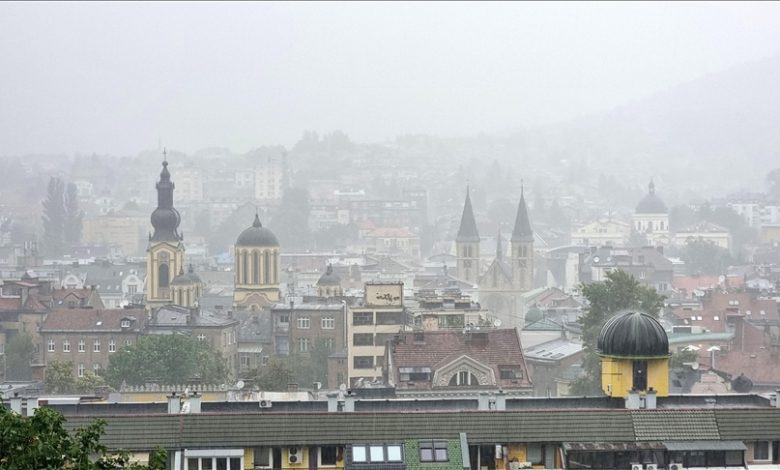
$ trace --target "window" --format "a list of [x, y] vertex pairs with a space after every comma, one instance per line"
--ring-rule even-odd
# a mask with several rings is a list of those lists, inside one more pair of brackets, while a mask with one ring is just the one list
[[271, 453], [269, 447], [254, 447], [254, 467], [271, 467]]
[[384, 462], [384, 446], [380, 445], [370, 445], [369, 448], [369, 457], [371, 462]]
[[380, 325], [399, 325], [403, 323], [403, 312], [382, 312], [377, 314], [376, 324]]
[[353, 462], [367, 462], [366, 446], [353, 446], [352, 453], [353, 457], [352, 458]]
[[197, 335], [197, 337], [198, 341], [202, 342], [206, 340], [206, 338], [205, 334], [201, 333]]
[[95, 375], [99, 375], [99, 372], [101, 367], [99, 363], [95, 363], [94, 365], [93, 363], [93, 371]]
[[261, 359], [261, 366], [268, 366], [269, 360], [269, 356], [263, 356]]
[[374, 341], [373, 334], [369, 333], [363, 334], [357, 333], [353, 335], [353, 346], [374, 346]]
[[85, 340], [81, 339], [78, 343], [78, 352], [82, 353], [85, 352], [86, 349], [85, 344]]
[[80, 363], [78, 366], [78, 377], [83, 377], [84, 375], [85, 367], [83, 363]]
[[322, 346], [327, 349], [329, 350], [333, 350], [335, 346], [335, 339], [331, 337], [324, 337], [326, 338], [322, 338]]
[[133, 295], [137, 293], [137, 285], [135, 284], [128, 284], [127, 289], [128, 287], [128, 294]]
[[769, 449], [769, 441], [756, 441], [753, 445], [753, 460], [770, 460]]
[[368, 369], [373, 368], [373, 362], [374, 356], [355, 356], [353, 364], [355, 369]]
[[71, 346], [69, 340], [64, 340], [63, 343], [63, 352], [70, 352], [71, 350]]
[[373, 312], [355, 312], [353, 315], [353, 325], [373, 325]]
[[471, 373], [467, 371], [460, 371], [453, 375], [450, 380], [449, 383], [450, 386], [460, 386], [479, 385], [478, 379]]
[[239, 363], [241, 368], [244, 369], [248, 369], [250, 366], [250, 354], [248, 353], [239, 353]]
[[523, 374], [521, 369], [511, 368], [500, 368], [500, 378], [509, 380], [518, 379], [523, 379]]
[[114, 353], [112, 352], [116, 352], [116, 341], [113, 339], [112, 338], [109, 342], [109, 352]]
[[444, 462], [448, 461], [448, 446], [446, 441], [419, 441], [420, 457], [420, 462]]
[[55, 350], [55, 341], [51, 339], [49, 341], [48, 339], [48, 344], [47, 351], [50, 352], [54, 352]]
[[242, 457], [190, 457], [186, 459], [187, 463], [187, 470], [242, 470]]
[[93, 344], [93, 352], [100, 352], [101, 348], [101, 345], [99, 340], [95, 340]]
[[402, 453], [400, 445], [386, 445], [387, 457], [387, 462], [402, 462]]
[[310, 327], [310, 318], [307, 316], [299, 316], [297, 319], [297, 328], [302, 329], [309, 329]]
[[130, 321], [128, 320], [122, 320], [121, 323], [121, 328], [129, 328], [130, 326]]
[[335, 327], [335, 321], [334, 317], [322, 317], [321, 320], [321, 328], [324, 329], [334, 329]]
[[132, 340], [130, 339], [126, 339], [125, 342], [125, 346], [127, 347], [132, 345]]
[[320, 448], [320, 465], [325, 466], [335, 466], [337, 463], [337, 446], [324, 446]]
[[298, 341], [298, 348], [299, 352], [308, 352], [310, 347], [310, 343], [308, 338], [299, 338]]

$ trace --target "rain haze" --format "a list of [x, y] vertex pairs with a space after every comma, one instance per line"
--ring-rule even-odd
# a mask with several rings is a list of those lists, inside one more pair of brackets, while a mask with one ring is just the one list
[[485, 470], [557, 469], [674, 470], [779, 470], [780, 451], [780, 2], [0, 2], [0, 470], [108, 468], [131, 470]]
[[557, 122], [618, 107], [689, 80], [776, 55], [780, 44], [780, 5], [773, 3], [634, 3], [616, 4], [454, 3], [364, 3], [240, 3], [173, 3], [153, 4], [3, 4], [0, 19], [0, 52], [3, 56], [0, 127], [4, 154], [85, 153], [132, 154], [163, 142], [189, 152], [208, 146], [223, 146], [242, 153], [262, 144], [293, 145], [304, 130], [342, 130], [359, 142], [383, 142], [404, 134], [429, 134], [447, 137], [499, 132]]

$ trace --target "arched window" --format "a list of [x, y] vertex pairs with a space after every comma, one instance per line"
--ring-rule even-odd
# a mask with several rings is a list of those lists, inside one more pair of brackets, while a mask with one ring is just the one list
[[261, 284], [260, 271], [260, 255], [258, 251], [253, 252], [253, 284]]
[[160, 263], [158, 270], [158, 288], [169, 288], [169, 268], [167, 263]]
[[270, 254], [267, 250], [264, 254], [264, 275], [265, 283], [269, 283], [269, 278], [271, 270], [270, 266], [271, 264]]
[[242, 257], [243, 266], [242, 267], [242, 274], [243, 280], [242, 284], [248, 284], [250, 283], [249, 279], [249, 275], [248, 256], [247, 252], [243, 252]]
[[479, 385], [478, 380], [475, 375], [467, 371], [459, 371], [452, 376], [449, 382], [449, 386], [466, 386]]

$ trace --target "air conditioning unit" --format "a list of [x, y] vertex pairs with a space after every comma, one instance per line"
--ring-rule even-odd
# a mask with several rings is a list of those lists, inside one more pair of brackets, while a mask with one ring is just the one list
[[648, 464], [645, 466], [645, 470], [658, 470], [658, 465], [656, 464]]
[[288, 463], [291, 464], [297, 464], [301, 462], [301, 456], [300, 449], [296, 447], [292, 447], [288, 449]]
[[670, 463], [668, 467], [668, 470], [684, 470], [683, 464], [681, 463]]
[[272, 407], [272, 403], [271, 400], [260, 400], [259, 403], [260, 408], [270, 408]]
[[641, 464], [631, 464], [631, 470], [644, 470], [643, 465]]

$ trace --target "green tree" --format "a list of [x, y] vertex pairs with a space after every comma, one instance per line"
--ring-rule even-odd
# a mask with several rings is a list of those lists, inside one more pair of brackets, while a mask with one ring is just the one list
[[101, 376], [96, 374], [91, 371], [86, 371], [83, 376], [76, 379], [75, 386], [75, 392], [83, 394], [94, 394], [98, 388], [106, 386], [106, 380]]
[[689, 274], [693, 275], [695, 274], [716, 275], [725, 274], [726, 269], [734, 262], [726, 249], [717, 246], [713, 243], [699, 238], [687, 240], [682, 256]]
[[65, 419], [61, 413], [46, 407], [37, 408], [32, 417], [22, 416], [12, 411], [0, 403], [0, 468], [7, 470], [45, 469], [50, 470], [108, 470], [112, 469], [143, 470], [162, 470], [166, 468], [167, 456], [164, 450], [158, 449], [151, 454], [148, 466], [130, 463], [127, 452], [109, 453], [100, 442], [105, 426], [105, 421], [97, 420], [86, 426], [69, 433], [64, 427]]
[[31, 337], [25, 333], [13, 335], [6, 346], [6, 365], [5, 363], [6, 375], [5, 380], [10, 380], [23, 381], [31, 379], [32, 372], [30, 364], [31, 363], [34, 346]]
[[582, 293], [587, 301], [587, 307], [579, 322], [582, 328], [583, 356], [582, 368], [585, 375], [576, 380], [572, 385], [572, 393], [578, 395], [586, 395], [601, 394], [601, 370], [600, 359], [597, 353], [597, 340], [601, 330], [606, 321], [621, 311], [629, 309], [637, 309], [657, 317], [663, 308], [664, 302], [664, 297], [658, 294], [654, 288], [641, 285], [632, 275], [621, 270], [616, 270], [607, 274], [605, 280], [581, 286]]
[[256, 371], [251, 378], [252, 378], [259, 389], [267, 391], [286, 391], [288, 385], [293, 379], [293, 373], [288, 364], [286, 358], [273, 357], [268, 361], [268, 365]]
[[66, 212], [64, 199], [65, 187], [63, 181], [53, 176], [48, 183], [46, 199], [43, 202], [43, 217], [42, 215], [44, 233], [43, 238], [44, 248], [48, 254], [58, 256], [63, 254], [65, 237], [64, 232], [65, 228]]
[[73, 362], [53, 361], [47, 364], [45, 377], [46, 389], [49, 393], [60, 394], [69, 394], [74, 393], [76, 386], [76, 382], [73, 371], [74, 366]]
[[67, 190], [64, 195], [64, 222], [63, 226], [64, 230], [64, 241], [66, 245], [71, 247], [80, 245], [82, 233], [83, 211], [79, 209], [78, 193], [77, 186], [73, 183], [67, 184]]
[[126, 347], [112, 355], [104, 375], [108, 384], [117, 389], [124, 382], [129, 385], [140, 385], [151, 381], [172, 384], [182, 384], [194, 379], [206, 384], [215, 384], [224, 383], [228, 378], [227, 366], [220, 353], [214, 350], [208, 343], [186, 335], [175, 334], [147, 336], [142, 338], [134, 345]]

